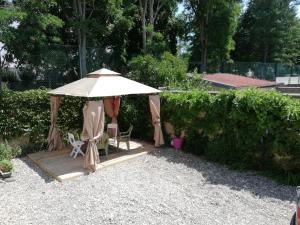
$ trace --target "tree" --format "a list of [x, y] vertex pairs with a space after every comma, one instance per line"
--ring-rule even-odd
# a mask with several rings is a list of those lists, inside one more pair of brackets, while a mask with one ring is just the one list
[[170, 85], [178, 82], [179, 84], [186, 76], [187, 66], [185, 61], [183, 59], [173, 55], [167, 52], [165, 52], [158, 58], [148, 54], [138, 56], [132, 59], [130, 63], [132, 70], [129, 77], [135, 80], [157, 88], [160, 87], [170, 86]]
[[[17, 8], [13, 7], [12, 3], [7, 1], [0, 1], [0, 42], [3, 42], [10, 34], [10, 26], [12, 26], [13, 22], [17, 21], [23, 18], [24, 17], [24, 13], [20, 12]], [[0, 71], [4, 66], [5, 62], [4, 58], [2, 61], [2, 57], [1, 53], [5, 46], [0, 46]]]
[[[142, 34], [139, 0], [108, 0], [104, 1], [86, 0], [52, 0], [48, 1], [26, 0], [14, 0], [13, 7], [24, 14], [23, 18], [13, 20], [17, 25], [12, 27], [5, 25], [7, 31], [3, 41], [7, 52], [6, 58], [10, 61], [16, 61], [18, 67], [29, 67], [34, 73], [38, 71], [45, 76], [52, 76], [56, 74], [68, 77], [68, 81], [84, 76], [89, 71], [96, 69], [105, 64], [114, 69], [125, 72], [128, 65], [128, 61], [134, 56], [142, 52]], [[172, 45], [172, 52], [176, 52], [176, 36], [179, 32], [180, 27], [174, 17], [176, 6], [176, 0], [169, 1], [165, 0], [146, 0], [147, 4], [145, 15], [146, 46], [148, 46], [148, 53], [160, 55]]]
[[[157, 28], [160, 22], [164, 20], [164, 29], [165, 31], [167, 26], [165, 25], [169, 23], [169, 19], [174, 17], [174, 13], [176, 8], [177, 1], [175, 0], [139, 0], [139, 11], [142, 30], [142, 37], [143, 49], [142, 47], [144, 53], [149, 53], [149, 49], [147, 49], [147, 45], [153, 45], [151, 44], [158, 45], [156, 44], [164, 45], [163, 41], [160, 34], [154, 34], [157, 33], [161, 33]], [[161, 43], [156, 43], [158, 39]], [[149, 48], [153, 49], [153, 46]]]
[[[86, 0], [73, 0], [74, 14], [79, 24], [77, 28], [78, 46], [79, 57], [80, 71], [80, 76], [81, 78], [87, 74], [86, 61], [86, 27], [84, 26], [86, 21], [85, 20], [90, 18], [87, 18], [86, 17]], [[88, 16], [89, 17], [92, 15], [92, 11]], [[94, 6], [94, 0], [92, 2], [92, 6]], [[94, 8], [90, 9], [93, 10]]]
[[146, 44], [147, 40], [146, 31], [146, 17], [148, 4], [148, 0], [139, 0], [139, 9], [140, 15], [142, 26], [142, 31], [143, 47], [143, 51], [146, 52]]
[[230, 55], [229, 53], [234, 49], [234, 44], [233, 37], [235, 30], [240, 9], [239, 1], [235, 0], [186, 0], [186, 6], [188, 10], [191, 30], [192, 52], [192, 56], [191, 60], [198, 60], [200, 57], [201, 63], [201, 71], [203, 72], [207, 71], [207, 63], [216, 64], [217, 61], [228, 60]]
[[237, 60], [242, 61], [251, 61], [274, 62], [293, 63], [299, 54], [300, 29], [299, 22], [296, 16], [295, 5], [298, 2], [294, 0], [251, 0], [245, 13], [242, 15], [235, 38], [236, 42], [236, 49], [232, 56]]
[[[133, 25], [134, 11], [134, 3], [129, 0], [116, 1], [116, 0], [103, 1], [83, 0], [62, 0], [42, 1], [30, 0], [22, 1], [15, 1], [14, 7], [26, 14], [22, 20], [15, 20], [19, 26], [12, 27], [6, 26], [10, 33], [10, 37], [5, 38], [5, 47], [8, 51], [7, 58], [11, 60], [17, 60], [19, 65], [29, 65], [32, 67], [38, 67], [48, 66], [55, 67], [57, 61], [54, 56], [59, 56], [60, 59], [66, 58], [58, 63], [61, 64], [60, 70], [64, 74], [72, 73], [72, 78], [79, 78], [78, 74], [85, 76], [87, 72], [93, 69], [98, 68], [104, 64], [108, 64], [115, 69], [121, 69], [122, 65], [126, 63], [127, 52], [126, 51], [128, 39], [127, 36]], [[63, 61], [67, 62], [64, 69], [62, 63]], [[23, 47], [23, 43], [27, 44]]]
[[15, 23], [14, 26], [10, 25], [6, 25], [6, 30], [2, 40], [4, 43], [4, 47], [7, 52], [5, 58], [9, 61], [17, 60], [17, 65], [31, 65], [36, 68], [42, 64], [42, 52], [45, 52], [49, 43], [59, 43], [60, 39], [58, 35], [58, 29], [63, 26], [63, 21], [50, 13], [50, 9], [56, 5], [56, 1], [21, 0], [16, 0], [13, 6], [13, 10], [18, 10], [21, 16], [12, 17], [9, 24]]
[[[109, 66], [116, 69], [120, 69], [126, 62], [126, 58], [127, 54], [126, 50], [128, 37], [128, 33], [133, 25], [134, 13], [136, 8], [133, 2], [129, 0], [116, 1], [116, 0], [103, 1], [85, 0], [76, 0], [68, 1], [58, 0], [59, 9], [58, 7], [53, 13], [64, 20], [65, 26], [63, 30], [62, 37], [64, 43], [72, 45], [77, 44], [79, 51], [79, 62], [84, 71], [80, 71], [83, 77], [85, 75], [87, 70], [95, 69], [90, 66], [97, 57], [98, 62], [98, 67], [104, 64], [109, 64]], [[100, 62], [104, 57], [104, 61]], [[71, 5], [71, 2], [76, 4]], [[107, 54], [111, 57], [106, 57]]]

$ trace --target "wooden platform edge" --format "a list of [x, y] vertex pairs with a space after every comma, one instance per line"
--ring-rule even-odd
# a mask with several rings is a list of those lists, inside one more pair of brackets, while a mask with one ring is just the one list
[[[97, 166], [97, 168], [95, 172], [102, 169], [128, 160], [133, 159], [140, 156], [145, 155], [157, 150], [157, 148], [155, 148], [152, 146], [146, 146], [151, 148], [135, 154], [124, 155], [107, 161], [101, 162]], [[73, 179], [82, 176], [87, 175], [94, 172], [87, 170], [81, 174], [80, 174], [66, 178], [62, 179], [60, 176], [62, 175], [57, 175], [49, 170], [47, 167], [43, 166], [43, 163], [41, 163], [38, 161], [44, 157], [36, 159], [31, 155], [33, 154], [28, 154], [27, 157], [33, 162], [44, 172], [48, 175], [60, 182]]]
[[117, 158], [106, 161], [97, 165], [97, 169], [96, 172], [104, 168], [117, 164], [128, 160], [133, 159], [140, 156], [148, 154], [151, 152], [157, 150], [155, 149], [149, 149], [151, 150], [146, 150], [136, 154], [132, 155], [124, 155]]
[[53, 178], [59, 181], [59, 182], [63, 182], [61, 181], [63, 180], [50, 171], [45, 167], [40, 164], [38, 160], [36, 160], [30, 156], [32, 155], [30, 154], [28, 154], [27, 157], [32, 161], [42, 170], [47, 174]]

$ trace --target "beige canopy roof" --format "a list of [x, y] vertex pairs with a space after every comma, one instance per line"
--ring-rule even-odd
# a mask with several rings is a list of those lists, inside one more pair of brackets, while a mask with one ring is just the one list
[[159, 90], [151, 87], [137, 82], [126, 78], [120, 75], [118, 73], [104, 68], [93, 72], [87, 75], [87, 77], [81, 79], [58, 88], [50, 91], [48, 93], [55, 95], [77, 96], [82, 97], [98, 97], [117, 96], [135, 94], [149, 94], [162, 92]]

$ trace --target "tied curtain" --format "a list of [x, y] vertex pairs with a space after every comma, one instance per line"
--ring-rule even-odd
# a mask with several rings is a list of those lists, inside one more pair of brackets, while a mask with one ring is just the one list
[[64, 145], [60, 136], [59, 130], [56, 123], [57, 123], [57, 117], [59, 108], [62, 98], [63, 97], [57, 96], [51, 96], [50, 100], [51, 112], [51, 124], [48, 136], [48, 151], [52, 151], [61, 150], [64, 146]]
[[98, 150], [96, 145], [99, 138], [103, 135], [104, 127], [104, 121], [105, 117], [104, 110], [104, 105], [102, 100], [98, 101], [88, 101], [85, 105], [83, 109], [84, 121], [82, 136], [84, 140], [88, 140], [88, 143], [85, 155], [84, 162], [84, 168], [90, 169], [94, 171], [95, 171], [98, 163], [100, 163], [99, 155]]
[[[111, 118], [111, 123], [113, 123], [117, 124], [117, 118], [119, 111], [120, 107], [120, 103], [121, 99], [120, 96], [115, 96], [113, 97], [108, 97], [104, 98], [104, 105], [106, 114]], [[111, 137], [115, 135], [115, 130], [108, 130], [108, 132]]]
[[149, 96], [149, 101], [150, 109], [152, 117], [152, 123], [154, 127], [154, 135], [155, 147], [159, 147], [164, 144], [164, 140], [161, 127], [160, 114], [160, 96], [158, 95], [153, 95]]

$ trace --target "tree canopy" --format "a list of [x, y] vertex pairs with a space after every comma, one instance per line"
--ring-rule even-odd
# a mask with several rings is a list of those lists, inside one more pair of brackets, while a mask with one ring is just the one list
[[[295, 7], [300, 2], [295, 0], [250, 0], [246, 10], [242, 11], [242, 0], [123, 0], [51, 0], [47, 1], [29, 0], [18, 0], [10, 1], [0, 0], [0, 40], [4, 45], [5, 57], [1, 59], [0, 66], [5, 67], [3, 60], [9, 63], [13, 61], [15, 66], [26, 71], [30, 70], [38, 76], [45, 74], [59, 74], [74, 80], [83, 76], [90, 71], [106, 65], [113, 69], [126, 73], [130, 68], [132, 58], [142, 55], [149, 55], [159, 60], [166, 56], [166, 52], [183, 57], [178, 50], [179, 43], [187, 46], [185, 56], [190, 63], [198, 62], [200, 72], [218, 71], [221, 62], [240, 61], [278, 62], [293, 64], [299, 63], [300, 55], [300, 21], [297, 17]], [[178, 15], [177, 11], [179, 3], [185, 9]]]
[[251, 0], [245, 13], [241, 17], [235, 38], [236, 44], [236, 48], [233, 55], [235, 60], [244, 61], [276, 62], [291, 63], [296, 63], [300, 53], [300, 49], [299, 45], [300, 41], [300, 24], [299, 20], [296, 16], [295, 6], [298, 2], [294, 0]]
[[191, 61], [201, 61], [201, 71], [203, 72], [207, 71], [207, 63], [212, 67], [224, 60], [229, 60], [230, 56], [230, 52], [234, 49], [234, 45], [233, 36], [235, 31], [240, 10], [239, 1], [231, 0], [187, 0], [186, 4], [189, 11], [191, 32], [194, 34], [191, 37], [192, 44]]

